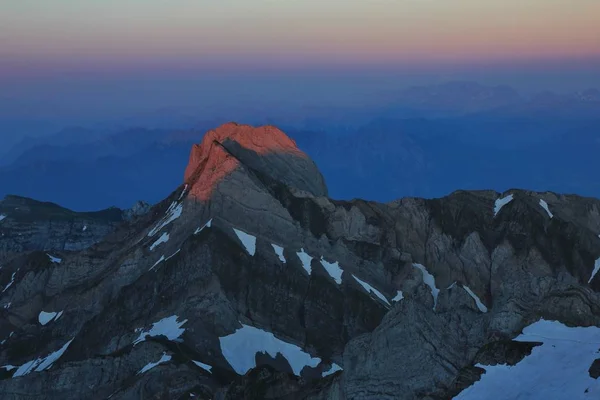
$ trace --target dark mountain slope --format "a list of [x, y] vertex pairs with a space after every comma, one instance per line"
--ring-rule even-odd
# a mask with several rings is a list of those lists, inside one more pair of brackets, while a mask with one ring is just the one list
[[32, 251], [50, 251], [58, 255], [65, 251], [77, 251], [82, 250], [100, 241], [108, 234], [116, 230], [121, 223], [147, 211], [149, 207], [146, 203], [138, 202], [130, 210], [124, 210], [113, 208], [95, 212], [75, 212], [52, 203], [39, 201], [19, 196], [8, 196], [0, 202], [0, 266], [8, 259], [20, 253]]

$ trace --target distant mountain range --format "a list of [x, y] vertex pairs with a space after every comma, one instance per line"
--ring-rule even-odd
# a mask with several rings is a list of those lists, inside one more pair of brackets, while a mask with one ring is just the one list
[[[441, 197], [459, 188], [466, 189], [490, 188], [501, 191], [515, 186], [600, 197], [600, 185], [595, 174], [600, 167], [600, 94], [596, 89], [568, 95], [545, 93], [528, 99], [508, 87], [490, 87], [468, 82], [455, 82], [436, 86], [411, 88], [396, 95], [394, 105], [386, 108], [363, 110], [363, 114], [350, 116], [344, 125], [344, 110], [336, 110], [328, 122], [324, 110], [314, 111], [314, 118], [288, 124], [278, 123], [318, 165], [328, 184], [331, 196], [338, 199], [363, 198], [380, 201], [389, 201], [403, 196]], [[0, 195], [17, 194], [59, 203], [76, 210], [98, 209], [114, 206], [125, 208], [141, 199], [154, 203], [164, 197], [179, 180], [192, 144], [201, 140], [205, 131], [216, 124], [206, 122], [191, 130], [132, 128], [114, 131], [84, 128], [67, 128], [51, 136], [23, 139], [0, 161]]]
[[3, 195], [14, 193], [60, 203], [79, 210], [86, 209], [95, 209], [127, 204], [127, 208], [140, 199], [156, 202], [167, 192], [169, 186], [181, 179], [181, 171], [185, 166], [190, 146], [197, 138], [203, 135], [199, 132], [189, 132], [136, 129], [111, 135], [86, 143], [73, 143], [62, 146], [47, 144], [39, 145], [27, 150], [9, 165], [0, 168], [0, 185]]
[[464, 82], [458, 81], [436, 85], [412, 87], [395, 93], [388, 98], [389, 104], [384, 117], [422, 117], [426, 118], [437, 117], [477, 116], [484, 117], [519, 117], [549, 115], [556, 117], [568, 118], [595, 119], [600, 111], [600, 92], [596, 89], [588, 89], [580, 92], [563, 94], [548, 91], [529, 96], [525, 96], [509, 86], [487, 86], [472, 82]]

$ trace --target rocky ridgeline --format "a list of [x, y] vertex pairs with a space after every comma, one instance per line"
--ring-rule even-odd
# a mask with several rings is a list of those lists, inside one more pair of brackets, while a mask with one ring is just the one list
[[143, 202], [138, 202], [131, 209], [123, 210], [112, 208], [96, 212], [74, 212], [54, 204], [17, 196], [8, 196], [0, 202], [0, 265], [10, 258], [23, 252], [38, 251], [79, 251], [87, 248], [98, 242], [108, 234], [112, 232], [124, 221], [129, 221], [149, 210], [150, 206]]
[[[230, 123], [208, 132], [201, 145], [193, 147], [182, 186], [148, 212], [127, 223], [105, 219], [106, 227], [119, 224], [115, 231], [93, 245], [80, 243], [81, 251], [19, 253], [4, 264], [0, 272], [0, 391], [4, 398], [90, 399], [186, 398], [221, 399], [478, 399], [492, 388], [512, 385], [516, 378], [493, 370], [505, 366], [546, 368], [573, 354], [580, 368], [570, 368], [572, 384], [559, 386], [566, 398], [597, 398], [600, 387], [594, 378], [600, 327], [600, 200], [514, 190], [501, 194], [490, 191], [457, 192], [445, 198], [430, 200], [407, 198], [387, 204], [328, 199], [324, 180], [314, 163], [275, 127], [256, 128]], [[48, 250], [48, 238], [12, 252]], [[539, 387], [539, 375], [526, 375], [522, 386]], [[28, 224], [7, 213], [10, 230]]]

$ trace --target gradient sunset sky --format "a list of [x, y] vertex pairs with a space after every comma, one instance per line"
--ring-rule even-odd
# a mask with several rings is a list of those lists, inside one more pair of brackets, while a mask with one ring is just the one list
[[403, 71], [430, 70], [439, 78], [452, 68], [462, 68], [463, 75], [484, 76], [487, 70], [492, 81], [519, 84], [519, 78], [512, 82], [510, 76], [520, 77], [522, 83], [536, 77], [557, 83], [563, 78], [569, 79], [573, 87], [593, 86], [600, 75], [593, 72], [600, 64], [600, 0], [218, 0], [2, 0], [0, 7], [0, 82], [5, 88], [5, 95], [19, 97], [48, 91], [69, 82], [65, 74], [74, 74], [95, 90], [108, 81], [115, 85], [142, 75], [167, 84], [178, 77], [192, 77], [200, 71], [216, 74], [227, 72], [238, 78], [244, 74], [283, 74], [304, 71], [340, 74], [356, 71]]
[[90, 0], [3, 0], [0, 16], [0, 56], [15, 60], [32, 58], [43, 61], [83, 62], [87, 58], [117, 65], [144, 59], [156, 60], [213, 58], [217, 64], [232, 59], [245, 59], [260, 66], [260, 58], [316, 64], [333, 62], [368, 63], [445, 61], [531, 60], [547, 58], [590, 57], [600, 55], [600, 1], [591, 0], [307, 0]]

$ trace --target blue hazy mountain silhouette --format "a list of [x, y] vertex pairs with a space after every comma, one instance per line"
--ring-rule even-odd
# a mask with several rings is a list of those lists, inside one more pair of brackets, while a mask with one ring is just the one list
[[[596, 176], [600, 166], [600, 97], [594, 89], [571, 95], [543, 93], [526, 100], [507, 87], [486, 88], [482, 85], [460, 84], [413, 88], [398, 96], [397, 103], [374, 111], [368, 123], [345, 125], [338, 109], [335, 124], [327, 123], [322, 112], [318, 118], [306, 118], [303, 123], [286, 124], [285, 119], [273, 118], [270, 122], [277, 125], [297, 141], [299, 147], [314, 160], [324, 175], [332, 197], [343, 199], [358, 197], [378, 201], [389, 201], [404, 196], [439, 197], [459, 189], [494, 189], [500, 191], [515, 187], [569, 193], [600, 197], [600, 186]], [[11, 154], [12, 160], [0, 168], [0, 196], [16, 194], [54, 202], [77, 210], [105, 208], [112, 205], [126, 208], [138, 200], [154, 202], [164, 198], [182, 179], [181, 172], [187, 163], [191, 145], [202, 140], [203, 132], [218, 125], [213, 121], [190, 131], [136, 128], [108, 134], [73, 127], [49, 138], [49, 142], [24, 147], [20, 154]], [[79, 132], [87, 134], [87, 140], [80, 140]], [[483, 99], [478, 110], [474, 99]], [[429, 104], [419, 110], [417, 104]], [[453, 96], [459, 104], [451, 104]]]

